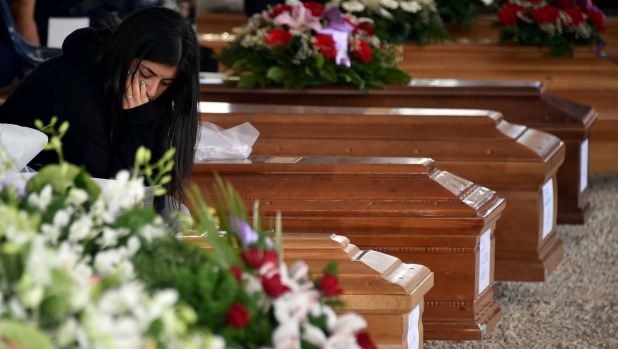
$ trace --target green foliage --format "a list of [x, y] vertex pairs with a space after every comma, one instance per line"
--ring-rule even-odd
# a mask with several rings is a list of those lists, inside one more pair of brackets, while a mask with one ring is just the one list
[[36, 328], [31, 325], [20, 322], [7, 319], [0, 319], [0, 349], [13, 349], [17, 348], [30, 349], [54, 349], [55, 347], [49, 337], [43, 333], [40, 329]]
[[451, 23], [469, 28], [473, 25], [478, 17], [480, 12], [484, 10], [494, 10], [498, 1], [494, 1], [491, 5], [486, 5], [480, 0], [436, 0], [436, 4], [440, 15], [444, 22]]

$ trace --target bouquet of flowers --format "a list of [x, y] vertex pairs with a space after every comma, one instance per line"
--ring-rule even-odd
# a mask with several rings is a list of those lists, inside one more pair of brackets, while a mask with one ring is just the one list
[[237, 30], [235, 40], [218, 54], [217, 59], [240, 77], [238, 86], [248, 88], [256, 86], [263, 87], [275, 84], [282, 85], [286, 88], [299, 89], [312, 84], [350, 84], [362, 90], [367, 90], [372, 87], [384, 87], [388, 84], [399, 84], [409, 81], [410, 76], [395, 66], [401, 58], [402, 48], [382, 41], [376, 34], [370, 19], [344, 14], [335, 6], [323, 5], [317, 2], [296, 2], [274, 6], [261, 13], [253, 15], [243, 27]]
[[396, 42], [408, 41], [420, 44], [426, 44], [448, 40], [450, 36], [446, 30], [437, 8], [436, 3], [432, 0], [331, 0], [328, 4], [339, 6], [342, 11], [358, 16], [372, 19], [376, 36], [385, 41]]
[[448, 23], [452, 23], [469, 27], [473, 25], [479, 14], [482, 10], [491, 8], [494, 4], [494, 0], [436, 0], [439, 13], [443, 20]]
[[544, 46], [550, 46], [549, 55], [554, 57], [565, 56], [572, 57], [574, 45], [596, 45], [598, 49], [603, 47], [603, 40], [600, 33], [605, 30], [603, 13], [589, 1], [563, 0], [509, 0], [503, 5], [498, 14], [498, 21], [494, 25], [500, 29], [500, 40], [504, 42], [516, 42], [520, 44]]
[[[332, 307], [339, 306], [336, 264], [329, 264], [318, 278], [310, 277], [306, 263], [297, 262], [288, 270], [281, 258], [281, 239], [272, 240], [260, 226], [260, 218], [254, 215], [252, 228], [238, 196], [231, 186], [222, 183], [216, 188], [220, 201], [215, 205], [206, 204], [198, 193], [191, 196], [191, 207], [195, 209], [192, 223], [210, 242], [214, 249], [209, 250], [184, 242], [150, 206], [144, 206], [144, 175], [150, 183], [149, 173], [157, 173], [159, 183], [164, 183], [174, 150], [152, 165], [148, 150], [139, 149], [133, 174], [126, 171], [118, 173], [116, 180], [105, 182], [105, 190], [82, 169], [66, 163], [46, 166], [33, 176], [20, 174], [4, 177], [0, 186], [0, 347], [19, 348], [200, 348], [374, 348], [372, 341], [363, 329], [366, 325], [364, 318], [352, 313], [337, 316]], [[50, 143], [59, 153], [61, 160], [60, 142], [55, 134]]]

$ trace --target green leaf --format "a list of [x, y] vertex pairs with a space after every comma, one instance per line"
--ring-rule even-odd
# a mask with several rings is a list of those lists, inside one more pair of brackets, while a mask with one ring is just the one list
[[282, 67], [277, 66], [275, 67], [271, 67], [268, 71], [266, 76], [269, 79], [279, 83], [283, 82], [285, 80], [286, 72]]
[[7, 344], [12, 344], [4, 347], [14, 348], [14, 347], [26, 349], [54, 349], [55, 347], [49, 337], [41, 330], [31, 325], [16, 321], [5, 319], [0, 319], [0, 346]]
[[253, 88], [255, 85], [257, 80], [255, 75], [251, 74], [248, 74], [240, 76], [238, 83], [238, 87], [243, 88]]

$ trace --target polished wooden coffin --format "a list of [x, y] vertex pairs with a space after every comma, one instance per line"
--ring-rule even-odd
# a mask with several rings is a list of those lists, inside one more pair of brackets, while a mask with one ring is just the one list
[[250, 157], [251, 163], [196, 163], [191, 180], [200, 187], [206, 197], [211, 197], [216, 173], [234, 186], [249, 208], [259, 199], [259, 211], [269, 218], [281, 211], [284, 232], [321, 233], [333, 233], [345, 236], [360, 249], [381, 252], [399, 258], [402, 262], [425, 265], [434, 273], [434, 286], [425, 297], [423, 321], [425, 339], [482, 339], [501, 317], [501, 312], [493, 293], [495, 259], [494, 234], [496, 223], [505, 206], [505, 201], [493, 191], [436, 168], [431, 159], [404, 158], [326, 157]]
[[[339, 281], [344, 294], [339, 298], [346, 303], [342, 313], [350, 311], [360, 314], [367, 322], [369, 332], [373, 341], [382, 349], [423, 349], [423, 301], [426, 293], [433, 287], [434, 279], [433, 273], [425, 266], [401, 262], [398, 258], [375, 251], [362, 251], [354, 245], [344, 236], [331, 234], [319, 234], [285, 233], [283, 239], [283, 254], [285, 262], [289, 267], [296, 261], [303, 261], [308, 264], [311, 274], [318, 277], [329, 261], [337, 262], [339, 269]], [[210, 249], [207, 239], [197, 236], [184, 236], [183, 239], [190, 243]]]
[[563, 256], [563, 245], [556, 233], [556, 173], [565, 156], [563, 143], [555, 136], [519, 125], [506, 122], [500, 113], [481, 110], [396, 108], [360, 108], [281, 106], [252, 104], [201, 103], [202, 119], [226, 128], [248, 121], [261, 132], [253, 148], [254, 155], [364, 156], [389, 157], [423, 156], [433, 158], [441, 168], [496, 191], [508, 201], [496, 231], [496, 280], [541, 281], [557, 267]]
[[350, 87], [313, 87], [298, 91], [276, 88], [254, 89], [238, 89], [226, 74], [202, 74], [201, 100], [218, 102], [331, 106], [378, 108], [464, 108], [494, 110], [501, 112], [506, 120], [513, 123], [524, 125], [555, 135], [565, 143], [565, 160], [558, 172], [558, 213], [557, 222], [564, 224], [583, 224], [591, 211], [592, 205], [588, 183], [588, 154], [590, 129], [597, 119], [597, 112], [591, 107], [559, 98], [547, 92], [540, 82], [450, 80], [446, 79], [414, 79], [406, 86], [391, 86], [383, 90], [378, 89], [365, 93]]

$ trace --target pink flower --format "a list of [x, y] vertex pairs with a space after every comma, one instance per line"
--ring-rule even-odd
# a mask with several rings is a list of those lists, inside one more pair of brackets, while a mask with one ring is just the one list
[[322, 27], [319, 17], [314, 16], [309, 9], [307, 9], [302, 3], [293, 7], [291, 12], [283, 12], [274, 18], [274, 23], [281, 26], [285, 25], [288, 26], [293, 34], [299, 34], [310, 29], [318, 32]]

